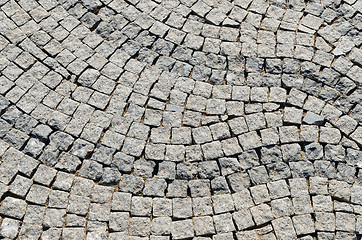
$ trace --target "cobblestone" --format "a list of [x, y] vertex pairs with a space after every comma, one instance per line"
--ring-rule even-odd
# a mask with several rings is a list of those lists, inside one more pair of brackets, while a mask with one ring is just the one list
[[342, 239], [357, 238], [361, 232], [361, 188], [362, 176], [359, 171], [362, 145], [361, 108], [361, 65], [359, 31], [359, 1], [349, 0], [340, 3], [318, 2], [245, 0], [241, 1], [208, 1], [194, 0], [172, 1], [125, 1], [121, 0], [71, 1], [23, 1], [0, 0], [0, 72], [0, 188], [1, 236], [7, 239], [214, 239]]

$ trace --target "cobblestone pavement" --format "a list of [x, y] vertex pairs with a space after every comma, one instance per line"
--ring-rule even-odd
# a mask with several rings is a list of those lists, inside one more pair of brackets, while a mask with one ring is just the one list
[[361, 239], [362, 233], [362, 35], [362, 0], [323, 0], [319, 1], [281, 0], [68, 0], [0, 0], [0, 235], [7, 239], [165, 240], [170, 239], [223, 240]]

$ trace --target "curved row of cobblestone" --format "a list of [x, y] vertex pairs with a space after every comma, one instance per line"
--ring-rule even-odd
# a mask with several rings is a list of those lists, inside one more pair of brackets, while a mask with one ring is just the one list
[[198, 240], [248, 239], [359, 239], [362, 233], [362, 167], [361, 9], [361, 0], [308, 2], [295, 1], [159, 0], [58, 0], [0, 0], [0, 221], [0, 236], [10, 239], [129, 239], [135, 240], [192, 239]]

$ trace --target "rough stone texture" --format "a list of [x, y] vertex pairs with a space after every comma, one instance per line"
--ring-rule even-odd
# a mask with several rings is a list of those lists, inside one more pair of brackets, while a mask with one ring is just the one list
[[199, 240], [254, 239], [358, 239], [362, 232], [362, 169], [361, 10], [361, 0], [331, 1], [198, 0], [148, 1], [103, 0], [69, 1], [0, 0], [0, 193], [1, 237], [7, 239], [124, 239], [140, 240], [193, 239]]

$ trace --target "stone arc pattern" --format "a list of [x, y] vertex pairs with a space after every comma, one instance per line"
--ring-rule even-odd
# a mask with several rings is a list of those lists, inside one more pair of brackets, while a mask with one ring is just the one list
[[360, 240], [362, 235], [362, 12], [362, 0], [74, 0], [0, 0], [0, 238], [27, 240], [39, 239], [46, 240], [231, 240]]

